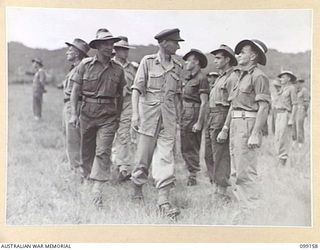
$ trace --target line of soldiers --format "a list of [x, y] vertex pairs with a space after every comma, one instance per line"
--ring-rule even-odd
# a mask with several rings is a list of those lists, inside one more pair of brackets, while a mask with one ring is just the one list
[[[93, 203], [101, 207], [103, 203], [102, 196], [103, 185], [110, 177], [112, 146], [116, 148], [116, 157], [115, 162], [119, 171], [119, 181], [131, 180], [133, 184], [133, 201], [140, 202], [144, 200], [143, 185], [147, 183], [150, 167], [158, 195], [157, 203], [160, 214], [175, 220], [180, 211], [170, 199], [170, 192], [176, 183], [175, 170], [174, 151], [177, 129], [181, 130], [181, 151], [189, 174], [187, 186], [197, 185], [197, 174], [200, 170], [200, 156], [201, 135], [204, 128], [206, 141], [205, 158], [210, 182], [216, 185], [216, 196], [227, 200], [231, 198], [237, 201], [239, 208], [233, 219], [234, 223], [241, 223], [247, 219], [257, 204], [259, 197], [257, 186], [258, 173], [257, 168], [258, 151], [271, 104], [271, 97], [268, 78], [257, 65], [266, 65], [267, 46], [259, 40], [242, 40], [236, 46], [234, 52], [228, 45], [222, 45], [211, 52], [218, 73], [210, 72], [207, 77], [201, 70], [207, 66], [207, 57], [199, 49], [191, 49], [183, 58], [185, 65], [175, 55], [180, 43], [184, 41], [180, 36], [180, 29], [169, 29], [162, 31], [154, 37], [158, 41], [159, 49], [158, 53], [146, 56], [142, 59], [138, 68], [127, 60], [130, 47], [126, 37], [115, 37], [106, 29], [99, 29], [96, 34], [96, 38], [88, 44], [79, 38], [68, 44], [67, 59], [73, 65], [64, 82], [64, 114], [67, 133], [67, 154], [72, 168], [79, 170], [84, 180], [91, 179]], [[296, 111], [296, 102], [291, 85], [293, 80], [291, 72], [283, 72], [279, 76], [283, 86], [279, 92], [277, 111], [276, 130], [279, 140], [279, 158], [282, 164], [287, 155], [284, 151], [287, 146], [285, 127], [290, 126]], [[90, 48], [97, 50], [94, 57], [86, 56]], [[298, 121], [298, 130], [301, 130], [301, 121]], [[116, 54], [112, 60], [113, 48]], [[290, 106], [281, 107], [290, 102]], [[302, 140], [299, 131], [298, 140]]]

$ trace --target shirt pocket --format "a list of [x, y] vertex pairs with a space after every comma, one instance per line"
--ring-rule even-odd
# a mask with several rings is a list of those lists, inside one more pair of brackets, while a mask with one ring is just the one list
[[96, 90], [98, 86], [99, 74], [97, 73], [85, 73], [83, 76], [83, 83], [82, 90], [85, 91], [94, 93]]
[[242, 93], [250, 94], [253, 90], [253, 87], [251, 81], [243, 81], [242, 83], [241, 81], [239, 88]]
[[191, 81], [193, 82], [189, 82], [185, 85], [184, 92], [185, 95], [191, 95], [198, 94], [199, 92], [199, 82], [195, 81]]
[[148, 87], [151, 89], [155, 89], [160, 90], [162, 87], [164, 80], [163, 75], [162, 73], [158, 73], [152, 72], [154, 73], [150, 73], [149, 76], [148, 83]]

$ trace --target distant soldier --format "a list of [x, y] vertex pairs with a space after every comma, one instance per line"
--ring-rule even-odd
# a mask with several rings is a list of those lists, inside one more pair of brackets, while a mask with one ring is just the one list
[[308, 112], [310, 97], [309, 99], [309, 94], [307, 89], [304, 85], [304, 81], [303, 79], [299, 79], [296, 84], [297, 90], [297, 107], [296, 118], [293, 125], [293, 140], [297, 140], [298, 144], [298, 147], [301, 148], [305, 140], [304, 129], [304, 122]]
[[[71, 69], [63, 82], [64, 95], [64, 99], [63, 118], [66, 131], [66, 150], [67, 156], [71, 169], [79, 169], [81, 160], [80, 157], [80, 128], [72, 126], [69, 122], [71, 117], [71, 109], [70, 96], [72, 91], [73, 83], [70, 79], [72, 78], [76, 71], [76, 66], [80, 63], [83, 58], [88, 57], [87, 54], [90, 48], [86, 42], [76, 37], [72, 43], [66, 42], [66, 44], [68, 47], [66, 54], [67, 59], [72, 65]], [[81, 100], [81, 96], [79, 96], [79, 101], [76, 108], [78, 117], [80, 114]]]
[[193, 186], [197, 184], [197, 179], [196, 181], [197, 174], [200, 170], [200, 159], [199, 154], [201, 143], [201, 134], [204, 123], [208, 101], [209, 85], [206, 77], [201, 70], [207, 66], [207, 58], [202, 52], [196, 49], [193, 49], [183, 56], [183, 58], [186, 62], [186, 69], [190, 74], [187, 75], [184, 83], [183, 84], [183, 107], [181, 119], [181, 152], [189, 173], [187, 184], [187, 186]]
[[209, 72], [207, 75], [207, 77], [209, 85], [210, 90], [210, 92], [213, 87], [216, 80], [219, 76], [219, 73], [215, 72]]
[[93, 57], [86, 58], [81, 61], [71, 79], [74, 83], [71, 98], [72, 115], [70, 121], [75, 126], [79, 126], [79, 119], [77, 110], [79, 95], [82, 95], [83, 101], [81, 108], [80, 115], [81, 146], [82, 166], [82, 174], [84, 178], [90, 178], [94, 182], [92, 190], [94, 204], [102, 206], [102, 191], [103, 183], [108, 180], [110, 176], [111, 160], [110, 158], [113, 140], [118, 127], [122, 108], [123, 92], [123, 88], [126, 84], [122, 66], [112, 60], [111, 57], [114, 44], [122, 39], [113, 36], [107, 29], [99, 29], [96, 34], [96, 38], [89, 43], [90, 47], [97, 50], [97, 54]]
[[231, 104], [225, 124], [222, 129], [217, 138], [219, 142], [226, 141], [228, 136], [228, 132], [230, 128], [230, 142], [231, 172], [230, 177], [231, 191], [238, 201], [239, 209], [233, 219], [233, 223], [241, 223], [246, 222], [255, 207], [259, 197], [257, 182], [258, 173], [257, 168], [258, 153], [257, 148], [260, 147], [262, 139], [262, 129], [267, 121], [269, 105], [271, 100], [269, 86], [269, 79], [257, 66], [257, 64], [265, 65], [267, 48], [264, 43], [258, 40], [243, 40], [236, 45], [235, 52], [238, 56], [238, 63], [241, 68], [239, 79], [233, 87], [229, 97]]
[[222, 45], [218, 48], [210, 53], [214, 55], [214, 61], [216, 68], [221, 71], [218, 78], [217, 78], [214, 86], [210, 93], [209, 103], [210, 113], [208, 124], [208, 131], [206, 140], [208, 140], [207, 145], [210, 147], [205, 150], [211, 150], [213, 157], [213, 161], [214, 167], [209, 165], [213, 163], [209, 161], [207, 164], [210, 181], [216, 184], [216, 189], [215, 193], [223, 198], [226, 197], [226, 190], [229, 185], [230, 169], [230, 162], [229, 139], [219, 143], [217, 141], [217, 137], [224, 125], [230, 106], [230, 102], [228, 99], [231, 91], [238, 79], [238, 75], [234, 72], [234, 68], [232, 68], [238, 64], [234, 53], [232, 49], [226, 45]]
[[114, 44], [114, 48], [116, 53], [114, 59], [118, 63], [123, 67], [126, 81], [127, 85], [123, 88], [123, 97], [124, 97], [122, 110], [121, 114], [119, 127], [116, 136], [116, 156], [115, 161], [117, 165], [119, 170], [119, 174], [118, 181], [122, 182], [129, 179], [131, 175], [132, 169], [133, 164], [134, 166], [135, 146], [132, 142], [130, 133], [131, 125], [132, 109], [131, 96], [132, 90], [131, 90], [137, 69], [128, 60], [129, 49], [134, 49], [134, 47], [129, 46], [127, 37], [120, 37], [122, 40]]
[[296, 76], [290, 71], [282, 71], [278, 76], [280, 80], [282, 87], [278, 94], [279, 98], [276, 107], [276, 114], [275, 133], [276, 147], [279, 161], [280, 165], [285, 166], [288, 158], [292, 137], [292, 127], [295, 119], [297, 108], [297, 91], [294, 85], [296, 81]]
[[158, 206], [161, 214], [173, 219], [180, 213], [179, 209], [173, 206], [169, 198], [169, 193], [175, 182], [173, 149], [175, 144], [175, 136], [180, 112], [178, 103], [181, 102], [181, 81], [180, 76], [182, 69], [182, 64], [174, 57], [176, 50], [180, 48], [178, 42], [184, 41], [180, 36], [180, 29], [170, 29], [161, 32], [154, 37], [159, 42], [159, 53], [145, 56], [142, 60], [138, 69], [132, 89], [132, 106], [133, 110], [132, 119], [132, 127], [139, 132], [139, 137], [136, 156], [137, 164], [133, 170], [131, 178], [134, 184], [134, 200], [143, 200], [142, 187], [148, 180], [149, 169], [152, 161], [152, 175], [155, 181], [155, 185], [158, 190]]
[[270, 111], [271, 119], [271, 130], [274, 135], [275, 133], [275, 125], [277, 110], [276, 111], [277, 104], [279, 100], [279, 93], [281, 89], [281, 85], [279, 81], [277, 80], [275, 80], [271, 86], [273, 85], [274, 87], [274, 91], [271, 92], [271, 113]]
[[46, 80], [46, 74], [43, 68], [43, 64], [41, 59], [37, 58], [33, 58], [35, 59], [32, 59], [33, 66], [36, 72], [34, 76], [33, 83], [33, 109], [34, 119], [38, 121], [39, 120], [40, 120], [42, 116], [42, 112], [43, 94], [44, 93], [46, 92], [45, 88]]

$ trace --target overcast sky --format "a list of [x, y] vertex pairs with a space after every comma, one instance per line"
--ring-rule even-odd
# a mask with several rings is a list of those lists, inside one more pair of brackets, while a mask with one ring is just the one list
[[123, 10], [73, 9], [17, 8], [7, 8], [7, 41], [20, 41], [29, 47], [38, 48], [58, 49], [65, 46], [64, 41], [72, 41], [76, 36], [89, 42], [93, 39], [98, 28], [107, 28], [115, 35], [124, 35], [128, 37], [131, 44], [142, 45], [155, 44], [154, 35], [166, 28], [177, 28], [181, 30], [181, 35], [186, 41], [181, 44], [181, 49], [177, 52], [181, 54], [186, 52], [191, 48], [197, 48], [207, 53], [222, 44], [227, 44], [233, 48], [240, 40], [256, 38], [262, 40], [270, 48], [274, 48], [283, 52], [303, 52], [312, 48], [312, 12], [308, 10], [272, 10], [250, 11], [228, 11], [198, 10], [194, 11], [180, 10], [169, 11], [165, 10]]

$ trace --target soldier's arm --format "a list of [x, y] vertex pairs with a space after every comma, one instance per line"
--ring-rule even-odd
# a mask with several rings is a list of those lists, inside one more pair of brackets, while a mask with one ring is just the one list
[[206, 111], [208, 104], [208, 95], [207, 93], [203, 93], [201, 94], [200, 95], [201, 103], [199, 112], [199, 116], [197, 122], [201, 127], [201, 128], [203, 127], [204, 119], [206, 112]]
[[297, 105], [298, 101], [296, 89], [293, 87], [291, 90], [291, 98], [292, 108], [292, 112], [288, 122], [288, 125], [293, 125], [296, 115], [297, 109]]
[[123, 102], [124, 95], [123, 94], [124, 87], [127, 85], [124, 74], [124, 73], [123, 69], [122, 72], [120, 80], [120, 84], [118, 85], [118, 89], [117, 106], [117, 114], [119, 120], [121, 115], [122, 110]]

